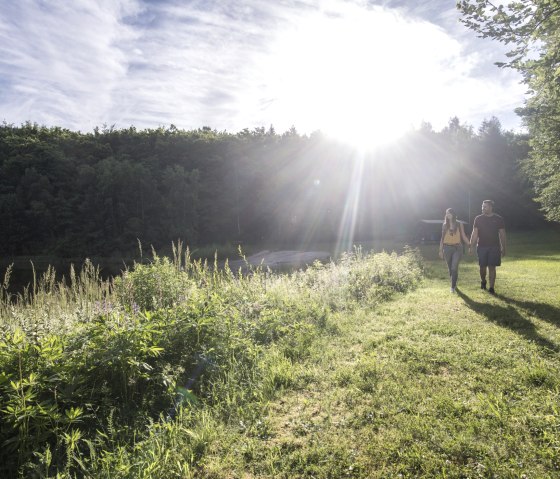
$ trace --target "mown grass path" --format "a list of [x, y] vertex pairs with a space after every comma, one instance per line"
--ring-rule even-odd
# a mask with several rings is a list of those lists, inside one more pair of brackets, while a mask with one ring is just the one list
[[280, 393], [275, 401], [268, 405], [255, 426], [231, 430], [212, 448], [198, 472], [202, 477], [332, 477], [388, 478], [396, 477], [481, 478], [560, 478], [560, 250], [556, 234], [550, 234], [537, 245], [531, 236], [516, 235], [509, 255], [498, 272], [495, 298], [479, 288], [478, 267], [473, 256], [466, 259], [461, 266], [458, 294], [451, 295], [444, 263], [435, 258], [435, 247], [425, 249], [429, 276], [417, 290], [369, 310], [337, 313], [332, 319], [338, 331], [318, 339], [306, 362], [294, 365], [295, 386]]

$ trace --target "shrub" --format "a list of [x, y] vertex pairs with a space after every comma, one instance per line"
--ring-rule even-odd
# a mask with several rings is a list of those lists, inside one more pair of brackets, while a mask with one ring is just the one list
[[[277, 274], [258, 268], [236, 274], [228, 269], [211, 268], [200, 262], [191, 262], [187, 252], [184, 262], [155, 256], [151, 264], [136, 264], [108, 287], [93, 284], [94, 273], [73, 279], [70, 287], [48, 283], [49, 291], [40, 291], [27, 303], [3, 304], [1, 327], [0, 356], [0, 474], [6, 478], [20, 474], [76, 476], [94, 470], [107, 477], [140, 477], [155, 464], [155, 433], [171, 438], [176, 427], [183, 439], [199, 426], [196, 417], [208, 417], [227, 422], [243, 422], [255, 414], [250, 405], [264, 402], [278, 391], [294, 384], [292, 364], [306, 356], [316, 336], [328, 327], [329, 310], [363, 306], [371, 307], [396, 293], [410, 290], [420, 279], [421, 267], [413, 251], [404, 255], [363, 253], [359, 248], [336, 263], [314, 265], [308, 269], [290, 274]], [[192, 462], [204, 448], [205, 440], [196, 441], [192, 435]], [[145, 459], [144, 470], [130, 456], [136, 450]], [[13, 324], [21, 314], [23, 328]], [[49, 307], [46, 315], [41, 315], [40, 305]], [[64, 315], [64, 322], [52, 316], [57, 312]], [[56, 307], [57, 299], [65, 307]]]
[[124, 271], [122, 275], [114, 280], [115, 293], [120, 304], [134, 310], [156, 310], [160, 308], [169, 308], [181, 301], [189, 292], [191, 286], [187, 275], [182, 274], [181, 270], [166, 257], [160, 258], [155, 254], [152, 264], [146, 264], [135, 263], [133, 269]]
[[297, 281], [309, 289], [310, 294], [315, 295], [321, 303], [329, 305], [331, 309], [351, 308], [359, 305], [366, 306], [374, 306], [379, 302], [387, 300], [395, 293], [403, 293], [415, 287], [418, 283], [422, 276], [422, 264], [419, 254], [416, 250], [406, 250], [404, 254], [399, 256], [395, 253], [364, 253], [359, 247], [352, 252], [343, 254], [339, 262], [332, 262], [326, 265], [316, 263], [306, 271], [297, 274]]

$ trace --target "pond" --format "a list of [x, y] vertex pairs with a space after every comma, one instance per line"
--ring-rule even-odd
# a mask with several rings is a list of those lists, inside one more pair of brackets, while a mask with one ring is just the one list
[[[50, 266], [54, 269], [56, 281], [69, 280], [71, 268], [73, 266], [76, 274], [79, 274], [86, 260], [73, 258], [60, 258], [49, 256], [33, 257], [21, 257], [3, 258], [0, 261], [0, 283], [5, 283], [7, 270], [11, 267], [8, 283], [8, 292], [12, 294], [22, 293], [26, 287], [32, 288], [35, 281], [39, 281], [41, 277], [45, 274]], [[99, 269], [99, 275], [103, 280], [119, 275], [127, 266], [133, 265], [133, 260], [126, 260], [115, 258], [93, 258], [91, 261], [94, 266]]]

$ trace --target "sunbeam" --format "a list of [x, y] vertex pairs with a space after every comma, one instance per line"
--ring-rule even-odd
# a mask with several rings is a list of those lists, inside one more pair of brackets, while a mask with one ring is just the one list
[[363, 154], [357, 154], [353, 160], [353, 169], [350, 184], [348, 189], [343, 213], [339, 227], [335, 253], [336, 256], [345, 251], [350, 251], [353, 245], [357, 217], [359, 209], [364, 163], [364, 158]]

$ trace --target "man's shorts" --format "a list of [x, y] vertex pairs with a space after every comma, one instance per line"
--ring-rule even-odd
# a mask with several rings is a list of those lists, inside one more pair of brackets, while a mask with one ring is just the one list
[[500, 247], [496, 246], [484, 247], [486, 246], [477, 246], [477, 254], [479, 262], [480, 267], [495, 266], [501, 266], [501, 252]]

